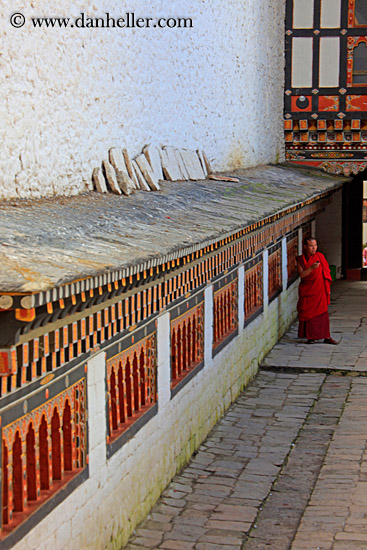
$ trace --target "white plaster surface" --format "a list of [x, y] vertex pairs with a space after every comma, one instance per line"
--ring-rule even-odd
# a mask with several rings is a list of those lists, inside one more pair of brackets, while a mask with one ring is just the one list
[[158, 380], [157, 388], [158, 390], [158, 401], [159, 409], [163, 407], [170, 401], [170, 383], [171, 379], [170, 372], [170, 313], [166, 312], [158, 317], [157, 324], [157, 358]]
[[[0, 198], [76, 194], [90, 188], [93, 169], [99, 166], [111, 147], [127, 146], [133, 156], [139, 154], [146, 143], [205, 150], [215, 170], [249, 166], [283, 160], [282, 112], [283, 108], [283, 62], [284, 0], [230, 0], [226, 2], [189, 0], [167, 2], [162, 0], [131, 1], [128, 6], [117, 1], [55, 0], [51, 3], [41, 0], [34, 2], [0, 0], [1, 38], [0, 78], [2, 95], [0, 110], [1, 117]], [[33, 28], [30, 17], [78, 17], [83, 12], [89, 17], [102, 17], [107, 12], [117, 19], [128, 11], [144, 17], [191, 17], [194, 28], [161, 29], [157, 28]], [[26, 19], [24, 27], [14, 29], [8, 20], [13, 12], [22, 12]]]
[[269, 269], [268, 262], [269, 254], [268, 250], [264, 250], [263, 255], [263, 303], [264, 311], [266, 312], [269, 302], [269, 291], [268, 287], [269, 281]]
[[213, 285], [209, 285], [204, 292], [204, 363], [206, 366], [210, 364], [212, 359], [213, 332], [213, 314], [214, 300]]
[[282, 254], [282, 287], [284, 291], [287, 287], [288, 278], [287, 259], [287, 239], [284, 237], [282, 240], [282, 250], [281, 248]]
[[243, 265], [238, 268], [238, 327], [240, 333], [244, 330], [245, 312], [245, 270]]
[[106, 355], [104, 351], [93, 356], [88, 362], [88, 406], [89, 438], [89, 469], [91, 477], [95, 475], [106, 463], [106, 439], [105, 388], [105, 361]]

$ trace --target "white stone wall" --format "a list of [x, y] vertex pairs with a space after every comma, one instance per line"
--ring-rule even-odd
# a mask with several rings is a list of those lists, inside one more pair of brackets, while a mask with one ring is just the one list
[[[159, 407], [158, 414], [147, 423], [139, 432], [107, 461], [106, 454], [105, 385], [105, 353], [100, 353], [91, 359], [88, 366], [89, 438], [89, 453], [90, 477], [15, 546], [14, 550], [118, 550], [126, 543], [134, 528], [146, 515], [176, 472], [187, 462], [192, 454], [242, 389], [257, 372], [259, 362], [278, 340], [294, 318], [298, 284], [294, 283], [267, 306], [264, 312], [243, 329], [243, 315], [239, 311], [239, 317], [242, 321], [239, 327], [239, 335], [212, 359], [212, 286], [208, 286], [205, 292], [205, 366], [173, 399], [169, 399], [170, 364], [169, 359], [169, 312], [163, 313], [158, 320], [158, 373]], [[243, 268], [240, 267], [239, 280], [244, 282]], [[241, 289], [240, 302], [243, 308], [243, 293]]]
[[315, 232], [314, 234], [318, 241], [319, 248], [325, 255], [330, 265], [335, 265], [337, 269], [337, 278], [340, 278], [341, 274], [342, 256], [342, 191], [340, 190], [332, 195], [332, 201], [321, 214], [317, 215]]
[[[107, 3], [100, 0], [93, 2], [63, 0], [30, 2], [21, 0], [12, 3], [0, 0], [2, 26], [0, 67], [1, 93], [0, 115], [1, 119], [0, 198], [69, 195], [84, 191], [90, 186], [92, 169], [100, 165], [110, 147], [126, 145], [132, 155], [138, 154], [146, 143], [167, 144], [189, 149], [204, 148], [216, 170], [274, 162], [283, 158], [282, 112], [283, 108], [283, 50], [284, 0], [207, 0], [184, 0], [167, 2], [163, 0], [132, 0], [129, 5], [113, 0]], [[103, 17], [106, 11], [116, 19], [131, 11], [142, 17], [191, 17], [194, 28], [181, 29], [135, 28], [33, 28], [30, 17], [78, 17], [82, 11], [89, 17]], [[22, 13], [26, 19], [24, 27], [14, 29], [8, 20], [15, 11]]]

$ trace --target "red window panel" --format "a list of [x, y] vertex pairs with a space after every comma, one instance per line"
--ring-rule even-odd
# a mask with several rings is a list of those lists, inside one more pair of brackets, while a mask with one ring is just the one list
[[3, 427], [2, 454], [2, 521], [1, 539], [5, 538], [12, 530], [20, 525], [27, 517], [48, 500], [86, 465], [86, 449], [85, 380], [83, 379], [63, 392], [9, 425]]
[[213, 329], [213, 349], [217, 348], [229, 335], [237, 330], [238, 326], [238, 281], [236, 279], [214, 293]]
[[183, 314], [177, 317], [171, 321], [171, 387], [172, 389], [202, 362], [204, 358], [204, 302], [200, 303], [191, 308]]
[[108, 399], [109, 429], [108, 442], [110, 443], [130, 427], [139, 417], [157, 402], [157, 376], [156, 353], [156, 333], [154, 332], [107, 361]]
[[262, 262], [258, 262], [255, 266], [245, 271], [245, 319], [249, 318], [260, 310], [263, 306], [263, 266]]
[[296, 258], [298, 255], [298, 238], [296, 237], [287, 242], [287, 269], [288, 281], [292, 281], [296, 278], [298, 274], [297, 267]]
[[269, 275], [268, 282], [268, 290], [269, 300], [281, 289], [282, 285], [281, 260], [282, 262], [281, 253], [281, 248], [278, 248], [276, 251], [269, 255], [268, 264]]

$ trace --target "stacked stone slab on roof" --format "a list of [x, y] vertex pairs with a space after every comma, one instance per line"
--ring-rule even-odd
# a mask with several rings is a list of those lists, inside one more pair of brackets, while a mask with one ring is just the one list
[[0, 292], [33, 293], [48, 290], [78, 280], [96, 276], [109, 276], [118, 270], [136, 272], [185, 255], [211, 244], [236, 231], [292, 206], [299, 206], [339, 188], [346, 179], [316, 171], [281, 165], [273, 166], [265, 165], [226, 174], [237, 177], [239, 182], [218, 182], [210, 180], [178, 182], [160, 182], [161, 190], [155, 193], [136, 192], [128, 197], [90, 193], [71, 198], [57, 198], [36, 202], [24, 201], [4, 203], [0, 206], [0, 228], [2, 235], [0, 262]]

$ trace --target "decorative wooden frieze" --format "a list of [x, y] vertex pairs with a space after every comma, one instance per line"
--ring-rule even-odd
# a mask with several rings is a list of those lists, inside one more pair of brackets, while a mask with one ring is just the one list
[[[198, 249], [184, 257], [178, 257], [154, 267], [136, 266], [133, 274], [123, 276], [120, 280], [114, 280], [113, 273], [96, 279], [95, 284], [100, 283], [100, 287], [92, 288], [92, 279], [61, 288], [63, 298], [58, 300], [58, 288], [52, 292], [29, 296], [12, 296], [12, 305], [16, 307], [26, 299], [31, 298], [28, 305], [33, 306], [34, 314], [32, 320], [21, 322], [14, 318], [14, 334], [22, 338], [22, 344], [16, 341], [14, 345], [4, 350], [3, 375], [0, 379], [0, 398], [9, 397], [17, 389], [32, 383], [64, 365], [83, 360], [95, 349], [105, 347], [110, 341], [159, 312], [176, 300], [183, 298], [242, 262], [247, 262], [272, 243], [301, 225], [307, 224], [330, 198], [326, 197], [318, 203], [312, 202], [301, 210], [291, 209], [285, 216], [278, 219], [267, 218], [230, 235], [217, 242]], [[51, 315], [54, 322], [44, 323], [43, 319], [50, 319]], [[65, 316], [66, 309], [75, 313]]]
[[204, 306], [203, 295], [201, 295], [200, 301], [190, 308], [190, 301], [184, 302], [176, 313], [177, 316], [171, 320], [171, 389], [175, 388], [179, 383], [204, 361]]
[[279, 244], [274, 250], [274, 247], [270, 250], [268, 260], [268, 291], [269, 301], [275, 298], [282, 288], [282, 265], [281, 248]]
[[287, 266], [288, 282], [288, 286], [298, 277], [298, 273], [297, 269], [296, 258], [298, 255], [298, 233], [293, 233], [287, 237]]
[[245, 310], [245, 324], [247, 324], [257, 313], [262, 311], [263, 307], [263, 267], [262, 256], [259, 255], [254, 261], [245, 264], [245, 305], [244, 303]]
[[107, 360], [106, 365], [107, 387], [108, 431], [107, 442], [110, 444], [128, 429], [157, 402], [157, 372], [156, 349], [156, 330], [154, 332], [134, 343]]
[[52, 389], [46, 389], [20, 402], [21, 408], [17, 405], [1, 413], [2, 423], [2, 500], [1, 504], [2, 516], [1, 538], [7, 537], [48, 501], [73, 478], [81, 474], [87, 463], [86, 404], [86, 378], [82, 378], [74, 382], [66, 376], [54, 383]]
[[238, 280], [233, 272], [232, 276], [223, 279], [224, 286], [220, 285], [218, 289], [214, 288], [213, 311], [213, 352], [217, 351], [223, 345], [226, 340], [237, 333], [238, 329]]

